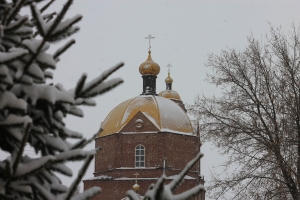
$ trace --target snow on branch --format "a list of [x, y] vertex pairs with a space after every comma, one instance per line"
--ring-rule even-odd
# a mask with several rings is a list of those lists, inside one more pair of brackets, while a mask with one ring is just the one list
[[[57, 26], [56, 27], [51, 34], [51, 36], [49, 36], [49, 40], [47, 41], [55, 41], [54, 38], [58, 38], [68, 31], [72, 26], [73, 25], [78, 22], [82, 19], [82, 17], [81, 15], [77, 15], [73, 17], [62, 22]], [[48, 29], [47, 27], [51, 27], [52, 25], [52, 23], [48, 23], [46, 27], [46, 30]]]
[[0, 52], [0, 64], [6, 63], [17, 59], [22, 56], [23, 56], [28, 53], [28, 51], [23, 49], [18, 48], [14, 48], [11, 52]]
[[45, 29], [45, 25], [42, 15], [41, 17], [41, 13], [39, 9], [37, 8], [36, 3], [32, 3], [31, 6], [31, 10], [33, 18], [37, 21], [35, 21], [37, 29], [39, 32], [41, 36], [45, 37], [46, 33]]
[[58, 164], [54, 164], [49, 167], [49, 168], [53, 169], [53, 170], [65, 175], [71, 177], [73, 174], [72, 170], [67, 166], [65, 164], [61, 163], [56, 163]]
[[60, 23], [68, 10], [73, 2], [73, 0], [68, 0], [66, 4], [63, 6], [62, 10], [58, 13], [56, 18], [54, 20], [52, 24], [51, 22], [51, 26], [46, 30], [46, 34], [49, 35], [53, 32]]
[[27, 0], [20, 0], [16, 2], [15, 1], [14, 6], [10, 11], [7, 18], [6, 19], [6, 25], [10, 23], [15, 17], [18, 13], [26, 1]]
[[[22, 42], [23, 46], [27, 49], [33, 54], [37, 54], [38, 53], [37, 51], [39, 50], [43, 52], [47, 50], [48, 48], [49, 50], [50, 44], [46, 42], [44, 43], [43, 44], [43, 40], [33, 39], [27, 39]], [[44, 44], [43, 45], [43, 46], [40, 45]]]
[[42, 168], [49, 163], [55, 159], [55, 157], [53, 156], [46, 156], [36, 159], [34, 159], [30, 161], [27, 163], [19, 164], [16, 171], [15, 175], [16, 177], [20, 177], [25, 175], [29, 175], [27, 174], [32, 173]]
[[60, 154], [55, 155], [56, 158], [54, 162], [57, 163], [65, 162], [66, 161], [75, 161], [84, 159], [88, 156], [93, 155], [95, 155], [97, 151], [95, 150], [85, 151], [81, 149], [74, 149], [69, 151], [58, 153]]
[[92, 197], [101, 192], [101, 188], [95, 186], [86, 190], [82, 193], [78, 194], [72, 198], [70, 199], [73, 200], [83, 200], [88, 199]]
[[[84, 86], [80, 95], [80, 97], [84, 97], [89, 96], [88, 94], [91, 90], [95, 89], [93, 94], [97, 93], [97, 91], [99, 92], [104, 89], [107, 88], [112, 88], [112, 87], [120, 84], [121, 82], [122, 84], [122, 79], [114, 79], [116, 80], [105, 84], [105, 86], [100, 86], [111, 74], [120, 68], [125, 64], [123, 63], [121, 63], [114, 66], [104, 72], [98, 77], [88, 83]], [[109, 85], [110, 84], [112, 85]]]
[[[28, 16], [24, 16], [20, 17], [15, 21], [11, 23], [7, 26], [6, 26], [4, 30], [7, 34], [8, 33], [15, 31], [21, 27], [24, 23], [28, 21]], [[29, 28], [31, 31], [32, 33], [32, 30], [29, 26]]]

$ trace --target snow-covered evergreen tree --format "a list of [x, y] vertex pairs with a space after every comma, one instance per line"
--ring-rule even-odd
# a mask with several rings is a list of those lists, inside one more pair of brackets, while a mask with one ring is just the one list
[[[122, 80], [118, 78], [107, 81], [108, 76], [121, 67], [123, 64], [116, 65], [105, 72], [94, 80], [86, 83], [87, 75], [83, 74], [74, 89], [67, 90], [60, 84], [54, 85], [46, 83], [46, 79], [53, 77], [53, 72], [61, 55], [74, 44], [75, 40], [65, 41], [68, 37], [80, 30], [75, 25], [83, 16], [77, 15], [69, 19], [64, 18], [73, 1], [68, 0], [59, 12], [45, 13], [54, 0], [0, 0], [0, 151], [6, 151], [10, 156], [0, 162], [0, 199], [85, 199], [99, 192], [100, 188], [93, 188], [81, 194], [75, 194], [79, 183], [97, 150], [86, 151], [82, 149], [94, 138], [87, 139], [83, 138], [82, 134], [71, 130], [65, 126], [64, 119], [68, 114], [82, 117], [83, 113], [79, 105], [95, 106], [95, 102], [90, 98], [103, 93], [120, 84]], [[64, 164], [75, 160], [85, 160], [77, 177], [70, 186], [64, 186], [54, 172], [69, 176], [73, 174], [72, 170]], [[52, 55], [47, 52], [51, 43], [59, 43], [66, 43]], [[37, 155], [33, 158], [23, 152], [26, 145], [31, 146]], [[25, 7], [31, 8], [31, 17], [20, 15], [20, 10]], [[69, 138], [77, 138], [79, 142], [71, 143]]]
[[[182, 193], [178, 194], [174, 194], [174, 193], [179, 186], [183, 183], [185, 175], [186, 175], [193, 166], [203, 155], [202, 153], [198, 153], [196, 157], [188, 163], [178, 176], [174, 179], [169, 183], [170, 184], [165, 185], [166, 179], [165, 173], [160, 177], [156, 183], [149, 186], [148, 190], [143, 198], [145, 200], [187, 200], [191, 199], [196, 196], [201, 192], [205, 191], [204, 187], [202, 184], [198, 184], [198, 185]], [[132, 190], [131, 190], [127, 192], [129, 200], [139, 200], [141, 199], [139, 195], [137, 194]]]

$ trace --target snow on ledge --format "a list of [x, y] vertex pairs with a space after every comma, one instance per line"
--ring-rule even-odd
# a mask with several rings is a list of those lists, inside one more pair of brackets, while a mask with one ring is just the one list
[[[111, 176], [103, 175], [102, 175], [88, 179], [84, 179], [87, 180], [114, 180], [118, 181], [116, 180], [122, 180], [120, 181], [125, 180], [123, 181], [131, 180], [135, 181], [136, 180], [136, 178], [131, 178], [125, 177], [115, 178]], [[158, 180], [159, 178], [160, 177], [148, 178], [140, 178], [142, 177], [138, 178], [137, 179], [138, 180]], [[179, 175], [171, 175], [173, 176], [169, 176], [165, 179], [169, 180], [172, 180], [176, 178]], [[186, 180], [195, 180], [196, 178], [186, 175], [184, 178]]]
[[167, 133], [176, 134], [185, 135], [197, 137], [197, 136], [192, 133], [188, 133], [184, 132], [175, 131], [168, 129], [162, 129], [159, 131], [153, 131], [137, 132], [118, 132], [121, 134], [142, 134], [155, 133], [159, 134], [160, 133]]
[[88, 179], [84, 179], [87, 180], [109, 180], [114, 179], [114, 177], [105, 175], [102, 175]]
[[131, 169], [137, 170], [142, 169], [140, 170], [147, 169], [157, 169], [157, 167], [141, 167], [137, 168], [133, 167], [121, 167], [119, 168], [114, 168], [117, 169], [126, 169], [133, 170]]

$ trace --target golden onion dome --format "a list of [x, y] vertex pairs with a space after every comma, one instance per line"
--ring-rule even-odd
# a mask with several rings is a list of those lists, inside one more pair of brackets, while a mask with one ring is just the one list
[[136, 183], [135, 183], [132, 188], [133, 188], [133, 189], [136, 193], [138, 191], [140, 186]]
[[167, 84], [169, 84], [173, 83], [173, 80], [170, 76], [170, 72], [168, 72], [168, 76], [165, 80], [166, 85]]
[[139, 70], [140, 74], [143, 75], [155, 75], [159, 74], [160, 70], [160, 66], [152, 60], [151, 56], [151, 52], [149, 49], [148, 53], [148, 57], [147, 60], [140, 65]]
[[98, 136], [101, 137], [121, 132], [126, 132], [126, 125], [130, 122], [136, 124], [136, 127], [141, 128], [140, 124], [143, 123], [134, 118], [138, 113], [140, 113], [147, 118], [148, 121], [151, 122], [157, 131], [155, 132], [168, 132], [186, 134], [193, 134], [193, 129], [191, 123], [187, 115], [180, 106], [171, 100], [163, 97], [151, 95], [140, 95], [140, 96], [127, 100], [123, 102], [114, 108], [108, 115], [103, 122], [101, 126], [103, 130]]
[[158, 95], [165, 98], [170, 99], [182, 100], [181, 99], [179, 95], [176, 91], [172, 90], [163, 90], [165, 91], [161, 91]]

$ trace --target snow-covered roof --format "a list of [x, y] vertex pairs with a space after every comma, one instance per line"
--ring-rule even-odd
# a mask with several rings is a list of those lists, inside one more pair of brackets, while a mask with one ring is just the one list
[[164, 90], [162, 91], [158, 94], [158, 95], [165, 98], [172, 99], [181, 100], [180, 96], [176, 91], [172, 90]]
[[112, 134], [117, 133], [139, 112], [141, 112], [161, 131], [185, 134], [193, 134], [193, 129], [191, 123], [187, 115], [180, 106], [175, 103], [171, 100], [167, 99], [163, 97], [151, 95], [140, 95], [140, 96], [127, 100], [123, 102], [117, 106], [111, 111], [102, 124], [103, 131], [99, 134], [100, 137]]

